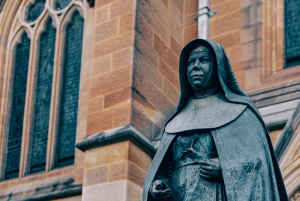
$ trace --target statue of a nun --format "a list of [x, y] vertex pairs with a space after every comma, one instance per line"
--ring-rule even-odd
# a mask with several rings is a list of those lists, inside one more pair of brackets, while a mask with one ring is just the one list
[[231, 65], [223, 47], [219, 44], [209, 40], [195, 39], [187, 44], [183, 49], [180, 56], [179, 71], [181, 94], [178, 105], [174, 113], [166, 123], [161, 142], [145, 180], [143, 194], [143, 201], [256, 201], [287, 201], [288, 199], [285, 187], [266, 127], [255, 105], [240, 87], [234, 75]]

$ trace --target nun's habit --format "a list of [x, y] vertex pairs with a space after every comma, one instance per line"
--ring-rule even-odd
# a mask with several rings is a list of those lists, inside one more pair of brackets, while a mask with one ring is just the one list
[[[281, 174], [266, 127], [255, 105], [240, 87], [235, 77], [229, 60], [222, 46], [210, 40], [196, 39], [187, 44], [183, 49], [180, 56], [179, 71], [181, 94], [176, 110], [166, 124], [163, 136], [159, 147], [146, 177], [143, 192], [143, 201], [155, 201], [149, 193], [152, 182], [156, 180], [162, 180], [168, 189], [171, 189], [173, 201], [207, 201], [211, 200], [246, 201], [287, 201], [288, 199]], [[220, 92], [200, 100], [192, 98], [192, 90], [187, 77], [187, 61], [191, 50], [200, 45], [208, 46], [212, 52], [217, 75], [220, 87]], [[222, 173], [221, 179], [211, 181], [200, 177], [198, 161], [219, 157]], [[197, 155], [187, 154], [183, 151], [187, 146], [197, 150]], [[171, 175], [167, 170], [168, 164], [171, 164]]]

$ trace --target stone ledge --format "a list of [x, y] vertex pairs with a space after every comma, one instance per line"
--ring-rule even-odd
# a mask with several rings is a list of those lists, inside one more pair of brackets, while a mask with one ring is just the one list
[[287, 148], [291, 141], [291, 140], [296, 133], [295, 133], [300, 124], [300, 103], [299, 103], [293, 114], [290, 118], [279, 137], [276, 144], [274, 149], [278, 162]]
[[98, 147], [110, 144], [127, 140], [129, 140], [138, 146], [142, 146], [143, 150], [147, 151], [148, 153], [152, 155], [156, 152], [158, 145], [158, 143], [154, 143], [145, 137], [136, 129], [131, 125], [126, 125], [124, 126], [123, 126], [112, 129], [102, 132], [87, 136], [81, 141], [77, 143], [76, 142], [76, 147], [82, 151], [84, 152], [87, 150]]
[[275, 86], [268, 86], [249, 92], [248, 93], [248, 94], [258, 108], [269, 106], [275, 104], [281, 103], [293, 100], [300, 99], [300, 80], [295, 80], [293, 81], [292, 81], [281, 83]]
[[73, 184], [74, 180], [72, 176], [62, 176], [64, 177], [46, 179], [44, 180], [16, 186], [10, 188], [0, 189], [0, 200], [24, 200], [31, 201], [39, 200], [54, 199], [73, 195], [77, 195], [81, 194], [82, 190], [82, 184]]
[[277, 130], [278, 129], [282, 129], [293, 114], [298, 105], [300, 101], [300, 99], [296, 99], [298, 100], [294, 100], [281, 103], [268, 106], [264, 107], [258, 109], [261, 114], [266, 125], [269, 131]]

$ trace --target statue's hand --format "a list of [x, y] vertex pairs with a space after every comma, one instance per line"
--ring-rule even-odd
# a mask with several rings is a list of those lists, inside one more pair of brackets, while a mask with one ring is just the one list
[[166, 201], [171, 199], [171, 190], [166, 187], [165, 183], [161, 180], [155, 180], [152, 184], [150, 188], [150, 192], [151, 196], [157, 200], [162, 201]]
[[215, 159], [211, 159], [203, 161], [199, 163], [201, 165], [200, 174], [201, 177], [207, 179], [220, 179], [222, 176], [221, 166], [218, 158], [213, 158]]

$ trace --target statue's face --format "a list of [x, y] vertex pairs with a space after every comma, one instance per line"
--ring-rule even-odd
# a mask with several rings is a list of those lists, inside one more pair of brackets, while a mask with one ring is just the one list
[[194, 89], [196, 90], [200, 90], [206, 83], [211, 75], [212, 70], [213, 66], [213, 60], [211, 51], [205, 46], [200, 45], [202, 46], [196, 47], [198, 48], [193, 49], [189, 55], [187, 69], [187, 75], [189, 82]]

